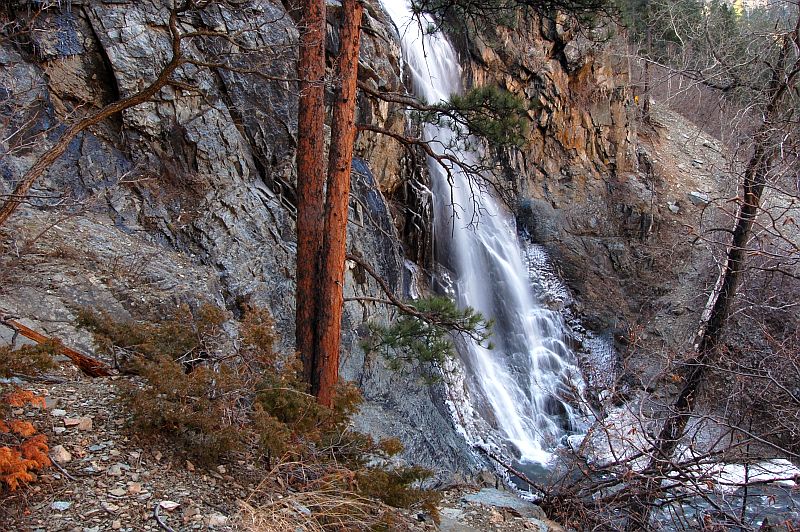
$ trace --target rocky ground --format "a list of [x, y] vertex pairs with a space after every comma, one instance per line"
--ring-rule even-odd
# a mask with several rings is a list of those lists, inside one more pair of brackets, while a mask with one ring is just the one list
[[[141, 440], [127, 430], [128, 412], [119, 401], [120, 385], [129, 377], [88, 378], [66, 363], [43, 381], [21, 383], [25, 387], [46, 398], [46, 409], [30, 406], [13, 413], [30, 421], [48, 436], [54, 465], [42, 471], [35, 483], [11, 493], [3, 493], [0, 499], [0, 530], [97, 532], [103, 530], [285, 530], [281, 527], [255, 528], [240, 512], [247, 505], [257, 508], [259, 499], [265, 496], [263, 482], [268, 471], [243, 455], [234, 457], [222, 464], [204, 468], [192, 463], [172, 450], [168, 443]], [[419, 509], [399, 510], [395, 523], [398, 530], [486, 531], [537, 530], [557, 529], [552, 523], [546, 524], [541, 509], [506, 492], [492, 488], [458, 487], [446, 491], [439, 506], [440, 524]], [[290, 518], [291, 530], [319, 530], [302, 518], [308, 508], [299, 507]], [[290, 494], [271, 493], [268, 497], [281, 498]]]
[[30, 388], [46, 397], [48, 408], [44, 411], [33, 408], [26, 409], [25, 416], [48, 435], [51, 447], [51, 457], [56, 464], [42, 473], [36, 483], [5, 498], [0, 516], [10, 529], [55, 531], [60, 530], [92, 531], [107, 530], [154, 530], [160, 528], [154, 517], [154, 508], [159, 505], [163, 520], [168, 526], [178, 529], [197, 529], [209, 527], [229, 531], [228, 518], [236, 509], [236, 500], [249, 497], [248, 488], [256, 479], [254, 466], [236, 462], [204, 470], [176, 456], [165, 446], [151, 444], [130, 436], [125, 429], [127, 414], [118, 401], [119, 376], [108, 379], [87, 379], [70, 368], [62, 370], [57, 384], [40, 384]]
[[440, 521], [438, 529], [444, 532], [518, 531], [530, 530], [543, 532], [549, 530], [558, 531], [563, 529], [547, 519], [543, 511], [538, 507], [520, 499], [507, 491], [491, 488], [484, 488], [478, 491], [455, 490], [446, 492], [440, 507]]

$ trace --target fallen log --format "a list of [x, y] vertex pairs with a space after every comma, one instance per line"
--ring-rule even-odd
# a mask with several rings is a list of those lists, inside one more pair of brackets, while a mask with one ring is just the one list
[[50, 338], [14, 320], [11, 314], [0, 310], [0, 324], [4, 325], [15, 331], [15, 334], [19, 334], [39, 344], [53, 340], [58, 344], [58, 352], [67, 357], [86, 375], [92, 377], [108, 376], [112, 374], [110, 367], [102, 362], [81, 353], [64, 345], [60, 340], [56, 339]]

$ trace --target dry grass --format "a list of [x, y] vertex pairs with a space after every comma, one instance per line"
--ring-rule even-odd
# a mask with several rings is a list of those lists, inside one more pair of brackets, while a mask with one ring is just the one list
[[321, 532], [329, 530], [370, 530], [381, 521], [373, 514], [375, 503], [352, 494], [331, 489], [296, 493], [272, 494], [265, 500], [260, 501], [256, 506], [246, 502], [240, 503], [241, 508], [235, 523], [237, 529], [253, 532], [275, 531], [300, 532]]
[[413, 526], [396, 511], [377, 500], [365, 498], [354, 491], [342, 488], [352, 482], [354, 475], [349, 469], [326, 464], [324, 470], [301, 462], [280, 463], [272, 469], [248, 500], [239, 502], [240, 510], [234, 518], [232, 524], [235, 529], [250, 532], [310, 532], [374, 530], [408, 530]]

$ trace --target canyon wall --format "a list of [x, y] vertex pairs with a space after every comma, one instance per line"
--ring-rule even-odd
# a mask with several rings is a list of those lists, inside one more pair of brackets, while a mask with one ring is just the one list
[[[252, 1], [236, 9], [213, 6], [182, 20], [182, 32], [247, 31], [248, 46], [262, 54], [226, 48], [223, 42], [197, 37], [183, 46], [197, 64], [185, 64], [155, 98], [82, 132], [36, 186], [28, 201], [0, 231], [0, 307], [22, 317], [25, 323], [91, 353], [92, 340], [74, 325], [77, 309], [89, 306], [123, 319], [157, 320], [182, 303], [213, 302], [238, 315], [247, 304], [270, 308], [285, 351], [292, 349], [294, 309], [294, 162], [297, 92], [293, 74], [298, 30], [281, 2]], [[695, 290], [707, 273], [696, 265], [705, 256], [684, 245], [683, 226], [694, 224], [701, 211], [684, 196], [712, 175], [706, 155], [692, 155], [704, 169], [689, 168], [679, 175], [672, 171], [684, 156], [667, 140], [670, 117], [644, 131], [637, 127], [638, 105], [624, 83], [624, 64], [608, 46], [569, 28], [567, 22], [522, 18], [515, 29], [499, 28], [485, 39], [452, 37], [461, 50], [468, 85], [495, 83], [527, 99], [532, 128], [523, 150], [495, 154], [504, 169], [500, 183], [511, 191], [520, 226], [547, 249], [576, 295], [578, 311], [589, 328], [622, 335], [644, 320], [660, 338], [672, 338], [695, 319], [671, 295], [680, 289]], [[171, 55], [166, 0], [73, 1], [35, 13], [25, 1], [6, 9], [24, 25], [0, 42], [0, 114], [4, 131], [0, 155], [0, 192], [6, 193], [70, 122], [137, 91], [154, 80]], [[366, 400], [356, 426], [377, 436], [399, 436], [406, 446], [405, 457], [433, 468], [443, 481], [476, 471], [476, 460], [455, 429], [445, 402], [445, 387], [425, 384], [416, 368], [398, 375], [377, 355], [365, 354], [359, 345], [370, 321], [388, 322], [397, 312], [376, 302], [350, 301], [345, 306], [342, 376], [359, 384]], [[408, 297], [412, 279], [406, 259], [431, 268], [430, 207], [422, 156], [384, 135], [364, 132], [359, 139], [354, 163], [349, 236], [350, 250], [366, 259], [400, 296]], [[369, 1], [365, 16], [359, 80], [378, 91], [403, 92], [404, 77], [397, 32], [376, 1]], [[358, 119], [398, 134], [414, 134], [414, 126], [399, 105], [359, 96]], [[382, 297], [379, 286], [361, 268], [349, 263], [345, 297]], [[328, 49], [335, 50], [338, 3], [330, 2]], [[209, 57], [226, 57], [226, 67], [201, 64]]]
[[[247, 30], [248, 45], [262, 54], [221, 49], [218, 40], [197, 38], [182, 45], [191, 58], [225, 57], [230, 69], [186, 64], [174, 74], [179, 83], [164, 87], [154, 99], [81, 133], [35, 187], [29, 200], [2, 230], [0, 307], [24, 318], [25, 323], [91, 353], [92, 341], [74, 325], [77, 308], [93, 307], [120, 319], [157, 320], [182, 303], [214, 302], [237, 315], [245, 305], [265, 306], [273, 313], [284, 351], [292, 350], [294, 319], [295, 206], [293, 193], [297, 95], [294, 70], [297, 36], [295, 24], [280, 2], [252, 2], [238, 9], [213, 6], [183, 19], [182, 32]], [[61, 124], [92, 113], [111, 101], [131, 95], [153, 81], [171, 56], [166, 0], [127, 2], [75, 1], [37, 13], [22, 2], [10, 15], [31, 23], [20, 35], [0, 42], [0, 83], [6, 139], [0, 161], [0, 192], [8, 192], [28, 167], [63, 131]], [[399, 436], [406, 446], [406, 455], [433, 468], [442, 479], [473, 469], [473, 458], [455, 429], [443, 401], [443, 387], [426, 385], [413, 367], [403, 376], [389, 369], [381, 356], [365, 354], [358, 344], [370, 321], [387, 322], [396, 312], [381, 303], [353, 301], [345, 304], [342, 376], [359, 384], [366, 400], [356, 424], [375, 436]], [[409, 283], [400, 241], [384, 191], [395, 190], [402, 179], [400, 146], [386, 136], [362, 135], [354, 164], [349, 239], [351, 252], [365, 258], [399, 296]], [[360, 79], [377, 90], [401, 90], [399, 50], [396, 34], [375, 2], [366, 11]], [[360, 98], [358, 119], [403, 134], [407, 118], [395, 106]], [[376, 282], [364, 271], [350, 263], [345, 297], [383, 296]], [[337, 46], [334, 24], [339, 6], [330, 5], [328, 50]]]

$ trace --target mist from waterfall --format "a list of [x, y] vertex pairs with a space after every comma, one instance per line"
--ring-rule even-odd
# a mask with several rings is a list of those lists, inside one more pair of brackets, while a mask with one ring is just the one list
[[[461, 424], [470, 443], [488, 445], [521, 462], [547, 463], [558, 440], [575, 426], [576, 415], [566, 399], [577, 397], [583, 384], [572, 353], [566, 344], [565, 326], [559, 314], [542, 307], [533, 294], [527, 268], [522, 257], [514, 220], [486, 189], [486, 183], [451, 165], [450, 175], [431, 157], [428, 162], [433, 187], [437, 259], [448, 266], [454, 275], [453, 286], [459, 305], [473, 307], [493, 322], [492, 349], [467, 341], [458, 349], [464, 368], [460, 379], [449, 383], [456, 420]], [[462, 91], [461, 73], [456, 52], [442, 32], [425, 34], [425, 28], [435, 26], [427, 17], [413, 18], [407, 0], [381, 0], [399, 30], [405, 60], [411, 73], [415, 95], [429, 104], [441, 102]], [[426, 124], [423, 137], [437, 154], [447, 153], [468, 164], [477, 163], [476, 153], [465, 148], [465, 142], [448, 127]]]

